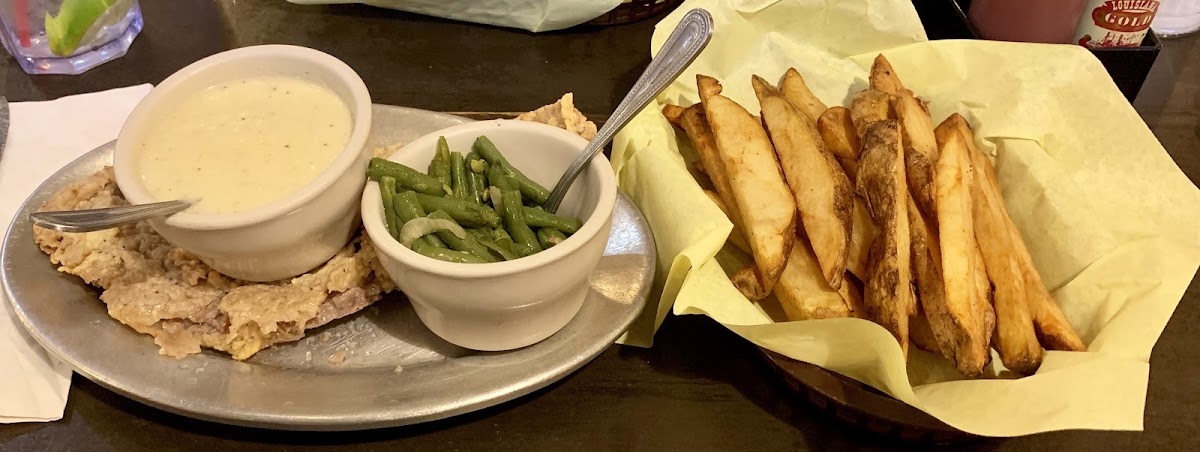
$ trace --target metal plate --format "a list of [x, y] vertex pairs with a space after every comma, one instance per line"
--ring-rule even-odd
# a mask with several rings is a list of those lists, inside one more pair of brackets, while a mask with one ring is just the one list
[[[210, 351], [180, 359], [160, 356], [151, 336], [139, 334], [110, 318], [95, 289], [73, 276], [59, 273], [34, 243], [28, 215], [61, 188], [111, 163], [112, 146], [103, 146], [70, 163], [45, 182], [21, 206], [0, 247], [0, 282], [22, 324], [41, 345], [86, 377], [114, 391], [150, 405], [187, 416], [237, 425], [294, 430], [352, 430], [404, 425], [445, 418], [501, 403], [540, 389], [583, 366], [613, 343], [643, 309], [657, 261], [651, 231], [635, 205], [622, 195], [618, 197], [611, 236], [603, 257], [591, 280], [591, 290], [576, 317], [559, 332], [538, 344], [510, 352], [474, 352], [446, 343], [424, 327], [401, 294], [390, 294], [364, 311], [311, 332], [301, 341], [269, 347], [243, 363]], [[413, 109], [376, 105], [369, 146], [407, 142], [432, 131], [469, 121], [460, 117]], [[328, 358], [337, 351], [346, 353], [346, 361], [336, 366]]]

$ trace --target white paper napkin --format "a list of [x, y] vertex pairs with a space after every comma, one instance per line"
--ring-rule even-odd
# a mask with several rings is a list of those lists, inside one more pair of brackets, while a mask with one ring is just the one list
[[[102, 92], [72, 96], [46, 102], [26, 102], [10, 104], [11, 123], [4, 152], [0, 159], [0, 223], [6, 231], [20, 205], [37, 186], [63, 166], [86, 152], [116, 138], [123, 123], [133, 108], [152, 88], [148, 84]], [[48, 355], [23, 329], [13, 315], [11, 308], [0, 291], [0, 423], [50, 421], [62, 419], [71, 377], [71, 369]]]

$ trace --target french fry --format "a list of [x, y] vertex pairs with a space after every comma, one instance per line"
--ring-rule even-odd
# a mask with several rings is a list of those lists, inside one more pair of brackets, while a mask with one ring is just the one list
[[[747, 254], [751, 253], [750, 248], [745, 238], [743, 231], [735, 224], [727, 240], [737, 248]], [[704, 190], [705, 194], [725, 213], [727, 217], [731, 217], [730, 211], [725, 203], [715, 191], [709, 190]]]
[[851, 316], [851, 310], [841, 291], [831, 288], [824, 279], [817, 259], [806, 240], [799, 238], [793, 247], [787, 264], [773, 292], [781, 304], [786, 316], [790, 320], [803, 320], [847, 317]]
[[974, 311], [979, 315], [983, 322], [983, 334], [994, 342], [997, 322], [997, 318], [994, 306], [994, 291], [986, 273], [986, 267], [977, 243], [971, 255], [975, 268], [984, 270], [975, 272], [975, 293], [972, 299]]
[[697, 82], [705, 114], [714, 136], [717, 151], [727, 173], [734, 200], [733, 204], [742, 216], [742, 225], [754, 257], [759, 279], [766, 294], [770, 293], [783, 271], [795, 239], [796, 223], [796, 211], [795, 202], [783, 178], [770, 139], [759, 123], [746, 109], [720, 94], [721, 86], [717, 79], [698, 74]]
[[673, 125], [682, 128], [682, 117], [686, 108], [681, 106], [670, 104], [666, 104], [662, 109], [662, 113], [667, 120]]
[[1078, 351], [1085, 351], [1087, 347], [1063, 314], [1060, 308], [1046, 288], [1032, 262], [1031, 256], [1023, 240], [1007, 212], [993, 166], [986, 156], [976, 147], [973, 133], [966, 121], [961, 115], [953, 114], [939, 125], [935, 131], [940, 142], [956, 131], [962, 138], [968, 150], [972, 165], [976, 170], [976, 175], [980, 180], [978, 187], [988, 198], [997, 200], [997, 205], [1004, 208], [1003, 227], [1009, 236], [1013, 254], [1025, 284], [1025, 290], [1036, 334], [1044, 347], [1051, 350]]
[[916, 98], [906, 95], [897, 95], [892, 97], [892, 108], [901, 124], [906, 148], [906, 168], [909, 188], [921, 212], [929, 218], [936, 218], [933, 191], [934, 167], [938, 158], [938, 146], [929, 114]]
[[712, 182], [718, 196], [722, 201], [720, 205], [733, 224], [735, 228], [744, 230], [742, 216], [735, 203], [728, 175], [716, 147], [716, 140], [705, 116], [702, 104], [698, 104], [685, 108], [669, 104], [663, 107], [663, 114], [669, 121], [683, 129], [688, 136], [699, 157], [699, 162]]
[[852, 223], [853, 192], [849, 180], [831, 152], [827, 151], [812, 119], [806, 116], [783, 96], [781, 92], [760, 77], [752, 76], [752, 84], [760, 103], [763, 117], [787, 182], [795, 201], [803, 227], [810, 241], [823, 274], [830, 287], [836, 290], [840, 288], [845, 274]]
[[863, 284], [852, 275], [848, 275], [845, 279], [842, 287], [839, 292], [850, 311], [852, 317], [865, 319], [865, 310], [863, 306]]
[[912, 92], [904, 87], [895, 71], [888, 60], [880, 53], [874, 60], [870, 71], [869, 80], [869, 85], [872, 89], [895, 95], [904, 95], [913, 96]]
[[[876, 122], [893, 118], [890, 102], [891, 94], [872, 89], [867, 89], [857, 93], [852, 97], [850, 110], [850, 119], [859, 138], [864, 141], [863, 138], [867, 127]], [[862, 151], [860, 150], [860, 161]]]
[[[685, 108], [668, 104], [662, 110], [668, 121], [681, 127], [689, 137], [700, 158], [699, 162], [713, 184], [715, 191], [705, 191], [730, 220], [733, 226], [729, 239], [736, 247], [749, 254], [753, 254], [745, 236], [745, 229], [741, 214], [734, 199], [733, 191], [725, 167], [717, 150], [715, 138], [705, 116], [702, 103]], [[756, 301], [768, 295], [758, 277], [755, 269], [751, 266], [740, 270], [732, 276], [731, 280], [741, 293], [749, 299]]]
[[850, 116], [850, 110], [841, 106], [836, 106], [828, 109], [817, 119], [817, 128], [826, 146], [836, 157], [850, 180], [856, 180], [858, 154], [860, 147], [860, 141]]
[[[993, 305], [995, 310], [995, 346], [1006, 368], [1024, 374], [1033, 374], [1040, 365], [1043, 357], [1043, 350], [1035, 333], [1026, 290], [1027, 286], [1020, 268], [1013, 243], [1005, 223], [1008, 213], [999, 194], [985, 188], [987, 178], [976, 170], [972, 176], [971, 190], [976, 241], [979, 247], [988, 279], [995, 288]], [[955, 130], [958, 141], [947, 136], [946, 147], [957, 144], [963, 148], [954, 151], [968, 155], [963, 136]]]
[[1040, 276], [1033, 265], [1031, 260], [1022, 260], [1022, 273], [1031, 286], [1037, 285], [1041, 287], [1041, 291], [1036, 291], [1030, 300], [1035, 329], [1041, 342], [1046, 349], [1064, 351], [1086, 351], [1087, 347], [1066, 317], [1057, 303], [1041, 283]]
[[815, 122], [827, 109], [826, 105], [814, 95], [806, 84], [803, 78], [795, 68], [789, 68], [785, 73], [781, 80], [779, 88], [783, 96], [811, 120]]
[[920, 303], [918, 303], [916, 313], [910, 317], [909, 321], [910, 329], [910, 339], [912, 344], [919, 349], [939, 355], [951, 360], [952, 357], [944, 355], [942, 350], [934, 335], [932, 328], [926, 314], [923, 310]]
[[763, 287], [758, 275], [758, 270], [754, 264], [747, 264], [735, 272], [730, 276], [730, 280], [743, 296], [752, 301], [760, 300], [767, 297], [770, 293]]
[[953, 134], [941, 148], [936, 170], [935, 197], [944, 292], [946, 309], [954, 320], [959, 321], [970, 339], [970, 350], [963, 353], [987, 353], [991, 336], [988, 326], [988, 316], [986, 274], [978, 254], [978, 248], [975, 240], [970, 191], [971, 185], [968, 157], [960, 137]]
[[863, 301], [866, 317], [882, 326], [895, 336], [903, 353], [907, 356], [909, 337], [909, 318], [916, 311], [911, 289], [910, 237], [903, 151], [898, 123], [893, 120], [876, 121], [865, 129], [857, 183], [859, 193], [864, 196], [867, 208], [879, 232], [871, 248]]
[[862, 197], [855, 195], [852, 213], [852, 225], [847, 266], [847, 270], [861, 280], [867, 280], [867, 271], [870, 248], [879, 232], [873, 222]]
[[921, 347], [926, 350], [935, 351], [950, 360], [958, 371], [966, 376], [972, 377], [980, 375], [991, 357], [987, 348], [991, 332], [984, 327], [985, 321], [977, 317], [978, 305], [948, 305], [943, 278], [941, 246], [936, 230], [926, 222], [923, 216], [910, 214], [917, 209], [915, 201], [910, 195], [908, 200], [914, 278], [919, 295], [919, 307], [937, 347], [933, 349]]

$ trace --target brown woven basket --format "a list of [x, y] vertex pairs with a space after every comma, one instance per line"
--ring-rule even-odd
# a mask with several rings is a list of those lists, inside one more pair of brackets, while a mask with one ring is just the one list
[[607, 13], [588, 22], [588, 25], [608, 26], [625, 24], [647, 19], [665, 11], [673, 9], [681, 4], [683, 0], [626, 0], [622, 4]]

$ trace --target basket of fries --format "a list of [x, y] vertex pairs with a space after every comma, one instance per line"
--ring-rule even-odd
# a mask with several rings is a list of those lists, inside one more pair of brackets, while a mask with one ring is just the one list
[[[678, 11], [702, 6], [715, 17], [714, 38], [696, 62], [614, 140], [612, 161], [622, 189], [640, 206], [655, 234], [665, 277], [658, 313], [705, 314], [780, 359], [800, 361], [862, 384], [936, 420], [929, 429], [985, 436], [1011, 436], [1066, 429], [1141, 429], [1151, 348], [1200, 263], [1200, 192], [1170, 159], [1094, 57], [1081, 47], [976, 41], [928, 41], [910, 1], [851, 0], [833, 7], [796, 0], [749, 4], [716, 0], [691, 0]], [[651, 45], [657, 48], [683, 12], [675, 12], [659, 24]], [[648, 341], [650, 332], [633, 331], [626, 342]]]
[[586, 23], [590, 25], [609, 26], [627, 24], [647, 19], [669, 10], [679, 5], [683, 0], [624, 0], [620, 6]]

